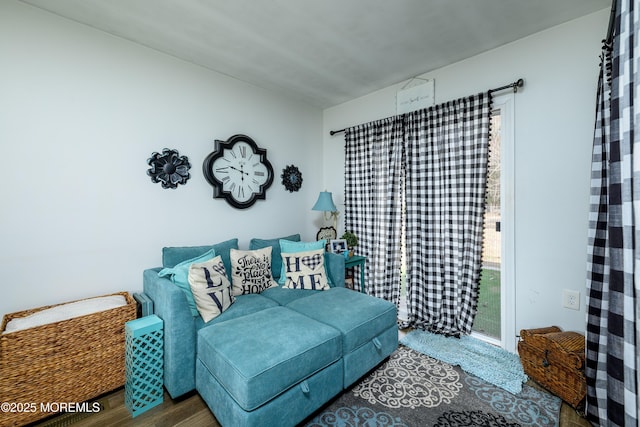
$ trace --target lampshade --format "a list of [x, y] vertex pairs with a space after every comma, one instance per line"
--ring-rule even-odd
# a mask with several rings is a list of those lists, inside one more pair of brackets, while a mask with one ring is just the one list
[[337, 209], [332, 199], [332, 193], [324, 191], [320, 192], [319, 196], [315, 204], [312, 209], [318, 211], [337, 212]]

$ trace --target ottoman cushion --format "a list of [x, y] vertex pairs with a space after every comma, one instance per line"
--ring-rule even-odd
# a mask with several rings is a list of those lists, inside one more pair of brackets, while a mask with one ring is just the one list
[[293, 386], [340, 359], [342, 355], [342, 341], [340, 332], [329, 326], [284, 307], [275, 307], [224, 322], [220, 322], [200, 330], [198, 334], [197, 357], [201, 364], [220, 384], [244, 411], [250, 411], [263, 405]]
[[343, 334], [343, 353], [346, 355], [386, 331], [391, 326], [397, 325], [396, 306], [387, 301], [344, 288], [333, 288], [292, 302], [285, 306], [337, 329]]

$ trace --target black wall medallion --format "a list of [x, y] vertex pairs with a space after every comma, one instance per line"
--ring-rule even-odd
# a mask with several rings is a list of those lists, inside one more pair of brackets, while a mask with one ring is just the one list
[[301, 173], [296, 166], [290, 165], [285, 168], [281, 174], [282, 182], [286, 189], [291, 192], [298, 191], [301, 187], [303, 180]]
[[177, 150], [172, 150], [165, 148], [162, 153], [154, 152], [147, 162], [151, 167], [147, 170], [147, 174], [151, 177], [152, 182], [157, 183], [161, 183], [162, 187], [166, 189], [168, 188], [175, 189], [180, 184], [185, 184], [190, 177], [189, 171], [191, 167], [187, 156], [180, 156]]

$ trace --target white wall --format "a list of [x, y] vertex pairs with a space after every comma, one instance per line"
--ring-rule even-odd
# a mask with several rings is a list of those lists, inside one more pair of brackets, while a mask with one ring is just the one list
[[[586, 253], [589, 199], [590, 165], [600, 44], [606, 33], [609, 10], [603, 10], [449, 66], [422, 75], [435, 80], [436, 104], [511, 83], [519, 78], [525, 78], [525, 86], [515, 97], [515, 243], [516, 330], [556, 324], [567, 330], [585, 331], [585, 306]], [[395, 93], [406, 81], [324, 111], [324, 180], [326, 188], [337, 193], [336, 202], [340, 211], [344, 209], [343, 199], [344, 135], [329, 137], [331, 131], [395, 115]], [[562, 289], [581, 291], [581, 309], [577, 311], [561, 308]]]
[[[324, 111], [286, 98], [11, 0], [0, 1], [0, 145], [3, 156], [3, 178], [0, 182], [0, 266], [3, 278], [0, 314], [121, 290], [139, 291], [143, 268], [159, 265], [162, 246], [212, 243], [237, 236], [244, 247], [252, 236], [268, 237], [300, 231], [306, 239], [314, 238], [321, 217], [310, 210], [320, 189], [332, 191], [339, 208], [343, 212], [344, 143], [342, 134], [330, 138], [328, 131], [395, 115], [395, 92], [404, 82]], [[526, 87], [515, 96], [516, 216], [516, 329], [555, 324], [569, 330], [584, 330], [585, 308], [575, 312], [561, 307], [561, 289], [576, 289], [584, 296], [589, 177], [598, 57], [608, 18], [607, 9], [424, 75], [436, 79], [436, 102], [444, 102], [524, 78]], [[244, 212], [232, 208], [221, 200], [211, 199], [212, 190], [201, 174], [202, 159], [213, 149], [213, 139], [225, 139], [235, 133], [246, 133], [267, 149], [276, 176], [266, 198]], [[176, 190], [164, 190], [146, 175], [148, 157], [165, 147], [178, 149], [192, 164], [190, 181]], [[282, 169], [292, 163], [300, 168], [305, 181], [299, 193], [288, 193], [279, 182]]]
[[[143, 268], [159, 266], [162, 246], [209, 244], [237, 236], [245, 248], [251, 237], [273, 237], [300, 231], [305, 238], [314, 238], [320, 216], [310, 210], [322, 186], [321, 169], [317, 160], [322, 157], [322, 111], [255, 87], [12, 0], [0, 1], [0, 145], [2, 152], [2, 178], [0, 182], [0, 269], [2, 273], [0, 314], [122, 290], [140, 291]], [[250, 210], [236, 210], [221, 199], [212, 199], [212, 189], [202, 175], [202, 161], [213, 148], [215, 139], [226, 139], [235, 133], [246, 133], [267, 151], [276, 176], [265, 201], [258, 201]], [[174, 190], [163, 189], [146, 175], [148, 157], [168, 146], [189, 157], [192, 167], [189, 183]], [[281, 169], [293, 163], [301, 169], [304, 181], [300, 192], [290, 193], [280, 184]]]

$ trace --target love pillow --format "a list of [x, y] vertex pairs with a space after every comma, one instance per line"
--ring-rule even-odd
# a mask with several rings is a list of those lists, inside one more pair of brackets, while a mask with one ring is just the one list
[[208, 261], [200, 263], [194, 263], [190, 265], [188, 275], [189, 284], [192, 291], [196, 306], [198, 311], [205, 323], [215, 318], [227, 309], [234, 301], [231, 284], [227, 277], [221, 255], [216, 257]]

